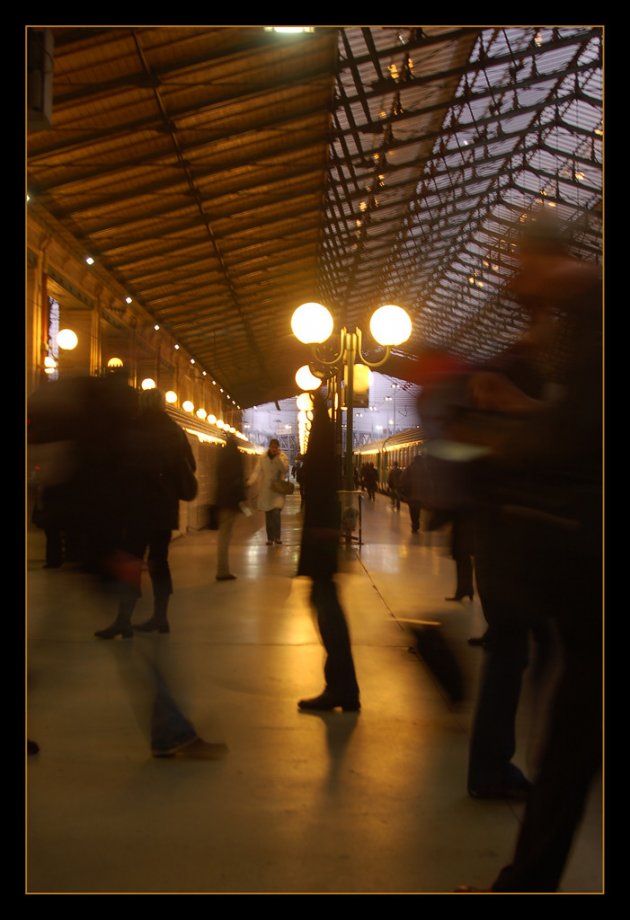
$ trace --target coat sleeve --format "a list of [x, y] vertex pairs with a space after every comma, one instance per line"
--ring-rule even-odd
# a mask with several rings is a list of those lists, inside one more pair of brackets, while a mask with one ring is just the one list
[[283, 475], [286, 475], [289, 469], [289, 464], [288, 457], [283, 452], [279, 452], [278, 457], [283, 469]]
[[249, 487], [255, 485], [259, 479], [261, 475], [261, 462], [260, 457], [258, 457], [254, 466], [254, 468], [251, 474], [248, 478], [246, 482], [246, 486]]

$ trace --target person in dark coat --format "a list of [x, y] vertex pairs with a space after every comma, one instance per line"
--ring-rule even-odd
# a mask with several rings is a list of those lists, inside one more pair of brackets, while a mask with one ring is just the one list
[[400, 492], [403, 499], [408, 502], [412, 533], [417, 534], [420, 528], [421, 499], [426, 493], [426, 473], [423, 455], [419, 453], [413, 459], [407, 468], [403, 471], [400, 481]]
[[[490, 890], [500, 892], [552, 892], [558, 889], [574, 836], [584, 810], [591, 782], [601, 765], [602, 747], [602, 343], [602, 281], [596, 265], [575, 261], [558, 244], [539, 242], [537, 247], [534, 240], [521, 255], [522, 271], [513, 284], [513, 292], [540, 329], [556, 327], [557, 333], [550, 338], [556, 363], [554, 381], [561, 385], [560, 397], [532, 404], [530, 420], [518, 437], [510, 437], [497, 452], [497, 465], [515, 474], [520, 471], [520, 497], [513, 487], [509, 506], [512, 521], [519, 526], [520, 548], [527, 547], [527, 579], [516, 585], [532, 609], [542, 610], [556, 621], [562, 644], [563, 669], [555, 690], [539, 773], [529, 794], [512, 861], [499, 873]], [[497, 376], [479, 381], [474, 390], [479, 403], [494, 411], [519, 402], [525, 409], [532, 400], [516, 391], [509, 382]], [[461, 891], [477, 890], [463, 885]]]
[[375, 495], [378, 483], [378, 473], [373, 463], [369, 463], [365, 475], [366, 486], [368, 493], [368, 498], [374, 502], [375, 500]]
[[165, 412], [163, 394], [154, 388], [142, 394], [140, 415], [122, 434], [121, 457], [121, 531], [120, 550], [114, 557], [112, 568], [119, 583], [120, 595], [118, 614], [111, 626], [94, 633], [100, 639], [127, 638], [132, 636], [131, 617], [136, 603], [141, 594], [141, 576], [143, 559], [148, 549], [148, 567], [153, 589], [154, 609], [151, 619], [134, 627], [140, 631], [170, 632], [167, 614], [169, 599], [173, 589], [168, 560], [168, 553], [172, 530], [177, 528], [179, 521], [178, 470], [182, 462], [186, 462], [194, 473], [196, 466], [193, 453], [185, 433]]
[[395, 510], [400, 510], [400, 482], [403, 471], [397, 462], [395, 461], [388, 477], [388, 484], [392, 506]]
[[317, 613], [318, 626], [327, 655], [324, 670], [326, 685], [324, 691], [317, 697], [300, 700], [297, 707], [304, 711], [328, 711], [339, 707], [348, 712], [360, 710], [359, 694], [347, 623], [338, 598], [334, 577], [337, 570], [337, 556], [339, 537], [339, 506], [337, 492], [337, 466], [335, 454], [335, 432], [321, 397], [314, 397], [314, 417], [303, 467], [305, 503], [304, 508], [304, 523], [298, 573], [312, 578], [311, 600]]
[[230, 573], [229, 560], [229, 543], [234, 523], [240, 511], [239, 504], [245, 500], [246, 494], [243, 459], [235, 438], [228, 437], [226, 444], [220, 451], [218, 460], [217, 475], [217, 495], [216, 502], [218, 510], [219, 525], [218, 530], [217, 581], [235, 580], [236, 576]]

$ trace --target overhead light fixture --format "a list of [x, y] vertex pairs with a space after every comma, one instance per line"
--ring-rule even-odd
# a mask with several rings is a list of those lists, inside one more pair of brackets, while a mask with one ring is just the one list
[[85, 261], [88, 265], [92, 265], [94, 264], [94, 260], [91, 256], [87, 256], [85, 259]]
[[535, 35], [534, 40], [534, 44], [538, 47], [542, 46], [543, 40], [542, 34], [540, 30], [538, 30]]
[[285, 34], [289, 34], [312, 33], [315, 31], [314, 27], [264, 27], [264, 31], [272, 31], [278, 33]]
[[223, 395], [224, 391], [223, 388], [220, 388], [220, 393], [222, 393]]
[[123, 367], [123, 360], [118, 357], [113, 357], [108, 360], [107, 365], [108, 368], [119, 368]]
[[195, 364], [195, 360], [196, 359], [192, 358], [190, 359], [190, 363], [194, 365]]
[[575, 178], [579, 181], [583, 181], [585, 178], [585, 174], [581, 171], [576, 171], [575, 174]]
[[333, 318], [327, 308], [318, 303], [308, 302], [297, 308], [291, 319], [291, 329], [298, 340], [306, 344], [320, 344], [326, 341], [332, 333], [334, 324]]
[[212, 381], [213, 385], [217, 385], [217, 381], [215, 380]]
[[203, 372], [202, 370], [202, 376], [206, 376], [207, 374], [208, 373], [204, 370]]
[[174, 346], [175, 350], [179, 350], [180, 348], [179, 344], [175, 344]]
[[74, 350], [77, 346], [78, 342], [78, 338], [75, 332], [70, 329], [61, 329], [57, 335], [57, 343], [59, 347], [64, 350]]
[[144, 378], [141, 383], [141, 389], [146, 391], [152, 389], [156, 388], [156, 382], [151, 378]]
[[170, 390], [165, 394], [165, 399], [167, 403], [172, 404], [176, 403], [177, 401], [177, 395], [174, 391]]
[[207, 416], [206, 421], [210, 424], [215, 424], [218, 422], [217, 421], [216, 417], [212, 414], [211, 414]]
[[155, 324], [154, 326], [154, 330], [159, 332], [160, 328], [159, 324]]
[[187, 400], [182, 404], [182, 408], [186, 411], [192, 413], [194, 409], [194, 405], [191, 400]]
[[125, 299], [125, 300], [127, 304], [131, 304], [133, 301], [133, 299], [129, 296], [128, 295]]
[[196, 413], [197, 417], [202, 420], [206, 419], [207, 415], [207, 411], [203, 408], [199, 408]]

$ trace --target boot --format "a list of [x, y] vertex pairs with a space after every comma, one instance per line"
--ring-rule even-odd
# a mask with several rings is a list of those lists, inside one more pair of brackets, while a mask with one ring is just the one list
[[135, 598], [131, 599], [126, 599], [120, 602], [119, 611], [116, 619], [108, 628], [94, 632], [95, 636], [102, 639], [114, 639], [119, 635], [123, 638], [129, 638], [133, 636], [133, 630], [131, 626], [131, 618], [135, 603]]
[[133, 628], [138, 631], [147, 632], [157, 631], [158, 633], [165, 634], [170, 632], [170, 627], [167, 618], [167, 611], [169, 599], [169, 594], [154, 595], [154, 611], [152, 617], [143, 623], [135, 625]]

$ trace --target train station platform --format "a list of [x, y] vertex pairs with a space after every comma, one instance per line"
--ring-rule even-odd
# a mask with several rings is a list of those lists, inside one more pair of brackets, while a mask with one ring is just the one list
[[[411, 535], [406, 506], [393, 511], [386, 496], [378, 495], [375, 504], [363, 503], [363, 547], [341, 548], [340, 596], [349, 621], [363, 707], [360, 714], [301, 714], [296, 700], [323, 690], [323, 654], [309, 605], [309, 579], [295, 577], [302, 523], [298, 496], [290, 497], [283, 512], [283, 546], [266, 547], [263, 513], [237, 520], [230, 553], [234, 582], [216, 582], [216, 532], [202, 530], [177, 539], [171, 546], [170, 559], [175, 589], [169, 614], [171, 635], [102, 642], [92, 636], [114, 618], [115, 600], [96, 589], [90, 577], [69, 567], [44, 570], [44, 535], [36, 529], [28, 533], [28, 735], [40, 744], [40, 753], [27, 759], [27, 893], [449, 893], [461, 882], [486, 888], [512, 854], [523, 806], [509, 801], [475, 801], [466, 794], [466, 772], [469, 731], [483, 651], [467, 646], [467, 638], [483, 631], [479, 602], [448, 603], [455, 584], [455, 568], [442, 533]], [[204, 739], [227, 744], [228, 754], [217, 762], [153, 759], [137, 694], [139, 662], [149, 652], [169, 664], [182, 707]], [[411, 652], [405, 621], [411, 619], [440, 619], [461, 656], [468, 683], [467, 701], [454, 707], [421, 661]], [[561, 886], [564, 892], [602, 891], [601, 784], [594, 789]], [[526, 686], [519, 715], [518, 763], [528, 774], [536, 761], [542, 705], [531, 684]], [[133, 622], [144, 620], [152, 611], [148, 578]]]

